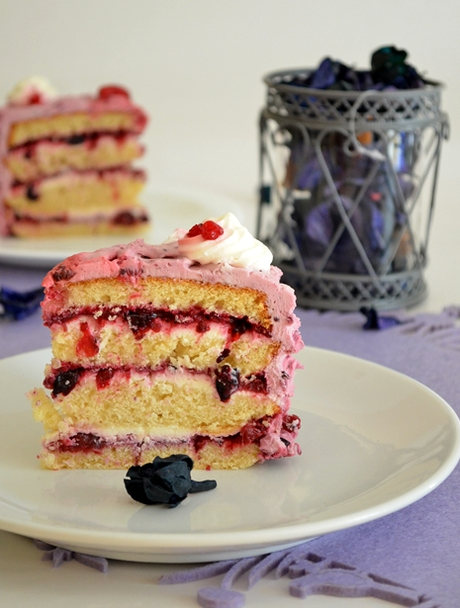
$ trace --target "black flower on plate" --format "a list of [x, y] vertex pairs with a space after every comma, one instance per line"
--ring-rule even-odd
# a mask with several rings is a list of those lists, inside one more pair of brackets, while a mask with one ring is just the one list
[[193, 467], [193, 461], [188, 455], [176, 454], [165, 458], [156, 457], [153, 462], [140, 466], [131, 466], [126, 474], [124, 481], [127, 492], [135, 501], [148, 505], [157, 504], [165, 504], [174, 507], [181, 503], [189, 493], [196, 493], [213, 489], [217, 486], [216, 480], [195, 481], [191, 480], [191, 471]]

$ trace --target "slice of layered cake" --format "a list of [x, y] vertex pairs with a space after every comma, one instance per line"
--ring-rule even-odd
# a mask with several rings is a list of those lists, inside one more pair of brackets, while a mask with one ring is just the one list
[[148, 223], [147, 212], [137, 199], [145, 183], [145, 173], [132, 164], [145, 152], [138, 139], [147, 125], [147, 117], [144, 111], [132, 102], [126, 89], [118, 86], [102, 86], [96, 95], [57, 97], [47, 82], [39, 78], [33, 78], [22, 82], [12, 91], [5, 106], [0, 109], [0, 235], [26, 238], [88, 234], [119, 234], [136, 232]]
[[36, 419], [44, 423], [45, 431], [41, 461], [44, 468], [124, 468], [174, 454], [187, 454], [194, 460], [196, 468], [244, 468], [262, 461], [299, 454], [300, 450], [295, 441], [300, 425], [299, 417], [289, 412], [295, 370], [298, 365], [293, 355], [303, 347], [298, 320], [294, 313], [295, 297], [293, 290], [280, 282], [281, 270], [271, 266], [271, 252], [245, 229], [231, 213], [219, 219], [205, 221], [187, 231], [177, 231], [164, 245], [152, 246], [140, 241], [72, 256], [51, 270], [45, 279], [44, 322], [51, 330], [53, 359], [46, 369], [44, 387], [30, 393]]

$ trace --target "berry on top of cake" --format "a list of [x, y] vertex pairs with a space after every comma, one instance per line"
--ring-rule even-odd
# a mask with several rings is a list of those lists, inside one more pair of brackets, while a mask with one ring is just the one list
[[293, 355], [303, 347], [297, 315], [293, 314], [296, 302], [294, 291], [280, 282], [281, 271], [271, 265], [272, 253], [243, 227], [232, 213], [217, 219], [209, 219], [187, 230], [178, 230], [160, 246], [148, 245], [140, 239], [128, 244], [73, 255], [55, 267], [44, 279], [45, 299], [42, 306], [44, 322], [51, 331], [53, 359], [45, 371], [44, 387], [30, 392], [35, 418], [45, 425], [41, 463], [44, 468], [124, 468], [174, 454], [189, 455], [197, 468], [242, 469], [258, 462], [300, 454], [296, 438], [301, 423], [297, 416], [289, 412], [297, 362]]
[[146, 181], [145, 172], [134, 167], [133, 163], [143, 155], [144, 149], [139, 140], [147, 124], [147, 117], [144, 111], [133, 103], [127, 90], [117, 85], [102, 86], [95, 95], [58, 97], [52, 86], [41, 77], [33, 77], [18, 84], [8, 96], [7, 104], [0, 109], [0, 235], [29, 238], [86, 234], [113, 234], [134, 233], [147, 226], [147, 212], [137, 199]]

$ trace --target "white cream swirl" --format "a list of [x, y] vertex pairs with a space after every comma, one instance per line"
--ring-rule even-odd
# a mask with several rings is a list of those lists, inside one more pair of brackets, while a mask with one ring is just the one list
[[41, 103], [49, 101], [53, 99], [57, 96], [57, 92], [45, 78], [38, 76], [33, 76], [18, 83], [7, 96], [8, 103], [14, 105], [27, 105], [37, 103]]
[[206, 240], [200, 235], [189, 237], [185, 236], [178, 241], [179, 254], [204, 265], [211, 264], [226, 263], [234, 267], [245, 268], [257, 270], [269, 270], [273, 257], [271, 251], [261, 242], [255, 238], [251, 234], [238, 220], [234, 214], [228, 213], [222, 217], [209, 219], [220, 225], [225, 232], [215, 240]]

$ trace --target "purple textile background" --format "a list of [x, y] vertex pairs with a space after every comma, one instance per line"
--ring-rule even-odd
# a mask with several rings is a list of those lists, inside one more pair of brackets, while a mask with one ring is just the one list
[[[310, 543], [311, 552], [355, 567], [401, 583], [429, 596], [438, 605], [444, 607], [460, 607], [460, 467], [457, 467], [451, 476], [429, 495], [414, 504], [387, 517], [340, 532], [329, 534]], [[364, 318], [360, 313], [344, 314], [297, 310], [302, 322], [302, 333], [306, 345], [329, 349], [367, 359], [404, 373], [425, 384], [441, 396], [460, 414], [460, 329], [456, 326], [460, 315], [460, 308], [450, 307], [440, 314], [419, 314], [401, 313], [405, 323], [386, 330], [363, 331]], [[49, 346], [49, 333], [41, 324], [40, 311], [20, 322], [0, 321], [0, 358], [31, 350]], [[26, 290], [37, 287], [44, 275], [43, 271], [0, 266], [0, 285], [6, 285], [17, 290]]]

